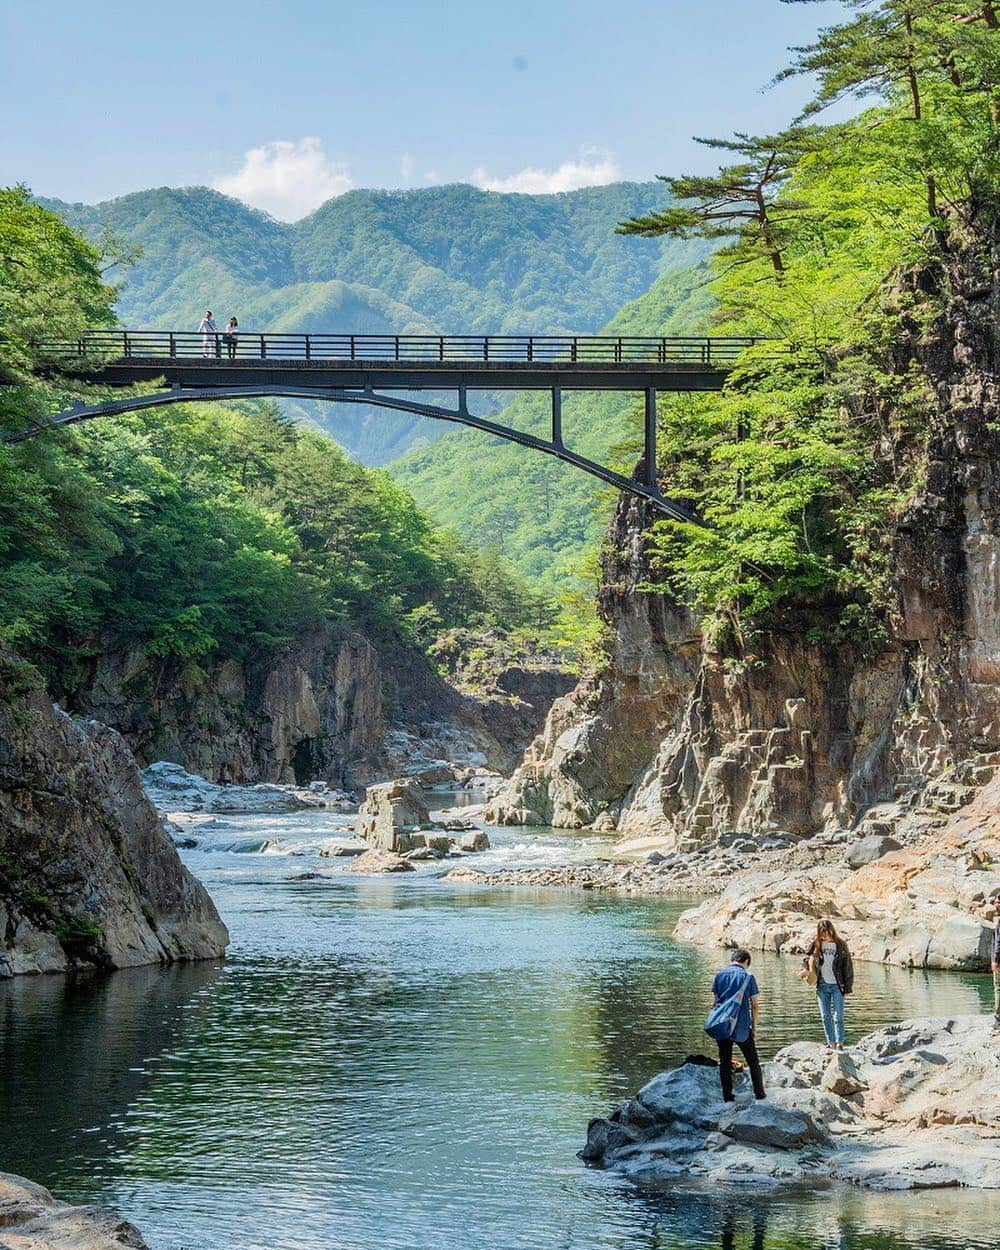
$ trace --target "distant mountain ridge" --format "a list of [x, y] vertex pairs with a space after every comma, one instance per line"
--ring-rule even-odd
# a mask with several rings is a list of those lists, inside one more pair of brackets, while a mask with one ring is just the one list
[[[332, 200], [298, 223], [284, 223], [208, 188], [156, 188], [91, 206], [44, 199], [43, 203], [92, 239], [109, 230], [142, 247], [142, 257], [124, 276], [119, 309], [122, 322], [138, 328], [194, 328], [207, 306], [221, 319], [235, 313], [246, 330], [301, 332], [328, 330], [362, 333], [584, 333], [597, 331], [626, 304], [648, 291], [663, 273], [686, 268], [705, 256], [705, 243], [619, 238], [614, 228], [622, 219], [663, 206], [665, 193], [660, 183], [620, 183], [550, 195], [492, 193], [461, 184], [408, 191], [356, 190]], [[311, 404], [307, 415], [368, 464], [387, 463], [411, 447], [430, 444], [443, 431], [434, 423], [396, 413]]]

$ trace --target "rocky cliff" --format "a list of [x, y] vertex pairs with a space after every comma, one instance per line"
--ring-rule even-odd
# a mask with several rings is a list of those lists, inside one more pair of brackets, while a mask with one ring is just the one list
[[71, 710], [116, 728], [142, 762], [164, 759], [182, 764], [190, 771], [219, 782], [267, 781], [289, 783], [321, 779], [340, 786], [357, 771], [369, 768], [377, 758], [383, 734], [382, 669], [376, 649], [362, 635], [331, 627], [311, 631], [277, 654], [263, 653], [255, 663], [226, 659], [205, 666], [161, 660], [138, 648], [123, 653], [108, 642], [79, 687], [64, 697]]
[[[558, 703], [492, 815], [501, 822], [615, 828], [624, 836], [659, 835], [688, 850], [731, 830], [808, 832], [856, 823], [873, 805], [895, 803], [933, 815], [961, 807], [1000, 762], [1000, 229], [985, 210], [968, 225], [955, 227], [940, 264], [911, 275], [902, 283], [940, 308], [926, 328], [902, 318], [890, 368], [901, 374], [912, 368], [924, 374], [933, 397], [922, 455], [924, 484], [896, 520], [893, 541], [894, 610], [884, 646], [864, 654], [853, 643], [819, 644], [796, 622], [776, 622], [749, 647], [715, 651], [688, 610], [665, 594], [643, 593], [638, 587], [656, 578], [647, 565], [643, 536], [653, 519], [645, 505], [623, 496], [611, 525], [600, 606], [614, 640], [605, 670]], [[888, 415], [875, 413], [884, 443], [872, 453], [887, 459], [900, 454]]]
[[121, 736], [101, 724], [76, 722], [51, 703], [33, 669], [0, 650], [0, 977], [21, 973], [60, 971], [83, 965], [111, 968], [222, 956], [229, 937], [205, 889], [185, 869], [145, 793], [134, 761]]
[[440, 678], [419, 652], [386, 657], [362, 634], [331, 625], [305, 633], [280, 652], [262, 652], [253, 661], [221, 660], [205, 666], [162, 660], [138, 648], [123, 652], [108, 639], [78, 687], [55, 693], [70, 710], [116, 728], [143, 763], [167, 759], [215, 782], [304, 784], [319, 779], [335, 787], [352, 787], [383, 769], [385, 731], [401, 726], [434, 739], [449, 727], [499, 771], [510, 773], [541, 724], [554, 697], [566, 689], [570, 681], [559, 671], [510, 669], [497, 675], [497, 688], [478, 698], [462, 693]]

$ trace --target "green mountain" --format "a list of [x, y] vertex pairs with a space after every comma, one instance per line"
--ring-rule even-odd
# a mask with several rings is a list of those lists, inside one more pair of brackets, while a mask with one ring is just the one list
[[[377, 333], [584, 333], [597, 331], [629, 301], [647, 292], [661, 274], [695, 263], [707, 250], [703, 241], [623, 240], [614, 233], [619, 220], [663, 206], [664, 192], [660, 184], [619, 184], [554, 195], [504, 195], [459, 185], [408, 191], [352, 190], [295, 224], [282, 223], [206, 188], [146, 190], [93, 206], [47, 201], [43, 203], [92, 240], [109, 231], [142, 248], [141, 259], [124, 274], [118, 304], [121, 321], [137, 328], [194, 328], [207, 306], [223, 319], [235, 312], [245, 330], [300, 332], [326, 330]], [[330, 405], [284, 405], [328, 431], [349, 451], [368, 464], [385, 464], [412, 446], [430, 444], [445, 431], [439, 423], [389, 412]]]

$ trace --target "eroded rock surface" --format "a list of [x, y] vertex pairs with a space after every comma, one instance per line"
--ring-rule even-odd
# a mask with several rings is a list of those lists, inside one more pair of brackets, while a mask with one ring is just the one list
[[0, 1172], [0, 1245], [5, 1250], [131, 1250], [148, 1250], [147, 1244], [133, 1225], [108, 1212], [89, 1206], [75, 1206], [56, 1200], [48, 1190], [13, 1174]]
[[347, 792], [326, 788], [325, 783], [315, 783], [309, 788], [262, 783], [248, 786], [212, 783], [174, 763], [159, 761], [141, 770], [147, 794], [162, 813], [201, 812], [220, 814], [254, 814], [291, 811], [312, 808], [332, 810], [342, 813], [354, 812], [358, 806]]
[[413, 779], [401, 779], [370, 786], [359, 812], [358, 832], [363, 839], [376, 848], [400, 853], [412, 850], [415, 846], [410, 835], [431, 827], [430, 815], [421, 786]]
[[845, 861], [798, 869], [785, 864], [762, 872], [739, 872], [720, 895], [682, 914], [675, 931], [679, 939], [707, 946], [745, 945], [757, 949], [802, 954], [812, 942], [817, 918], [833, 917], [856, 958], [911, 966], [961, 970], [987, 970], [995, 912], [989, 904], [990, 894], [1000, 886], [1000, 779], [990, 782], [946, 828], [852, 870]]
[[222, 956], [229, 937], [207, 892], [184, 867], [154, 807], [146, 797], [138, 768], [120, 735], [100, 724], [76, 722], [49, 702], [33, 669], [0, 651], [0, 975], [62, 971], [82, 962], [110, 968]]
[[717, 1069], [689, 1063], [654, 1077], [636, 1096], [590, 1124], [582, 1158], [643, 1181], [690, 1178], [767, 1183], [844, 1181], [867, 1188], [890, 1190], [954, 1187], [1000, 1188], [1000, 1050], [988, 1018], [966, 1017], [903, 1022], [868, 1036], [848, 1054], [832, 1055], [817, 1043], [797, 1043], [781, 1051], [765, 1069], [766, 1101], [754, 1101], [745, 1075], [736, 1082], [737, 1103], [722, 1102]]

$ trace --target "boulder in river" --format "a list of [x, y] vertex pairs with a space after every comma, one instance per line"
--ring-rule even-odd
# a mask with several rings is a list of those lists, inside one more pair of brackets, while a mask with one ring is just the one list
[[489, 850], [491, 844], [488, 836], [483, 830], [474, 830], [463, 834], [458, 838], [456, 845], [458, 850], [468, 853], [475, 853]]
[[368, 787], [359, 815], [359, 833], [372, 847], [400, 853], [413, 849], [414, 843], [410, 835], [430, 827], [430, 816], [421, 787], [412, 779], [398, 779]]
[[774, 1184], [815, 1180], [840, 1180], [868, 1188], [887, 1190], [956, 1187], [1000, 1189], [1000, 1054], [988, 1016], [906, 1021], [871, 1034], [848, 1053], [830, 1055], [817, 1043], [799, 1042], [781, 1051], [765, 1069], [766, 1100], [753, 1100], [746, 1075], [737, 1076], [735, 1104], [722, 1102], [717, 1067], [690, 1061], [649, 1081], [636, 1096], [590, 1124], [581, 1158], [643, 1181], [694, 1178]]
[[347, 843], [339, 843], [322, 847], [319, 851], [319, 856], [326, 858], [340, 858], [357, 857], [363, 854], [369, 849], [367, 844], [359, 842], [351, 842]]
[[349, 871], [356, 873], [383, 874], [415, 871], [413, 865], [401, 855], [385, 849], [374, 848], [353, 859], [349, 866]]
[[4, 1250], [148, 1250], [147, 1244], [134, 1226], [111, 1213], [91, 1206], [75, 1206], [56, 1200], [48, 1190], [14, 1174], [0, 1172], [0, 1225]]

